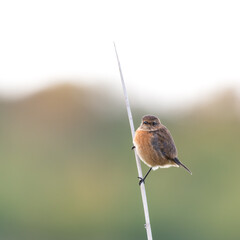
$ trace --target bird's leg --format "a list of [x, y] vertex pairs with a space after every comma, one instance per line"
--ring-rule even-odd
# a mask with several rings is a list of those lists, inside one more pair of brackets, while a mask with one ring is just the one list
[[139, 185], [141, 185], [141, 183], [146, 183], [144, 182], [146, 178], [152, 169], [152, 167], [151, 167], [143, 178], [139, 177], [138, 176], [139, 180], [140, 178]]
[[136, 148], [134, 145], [133, 145], [131, 149], [132, 150]]

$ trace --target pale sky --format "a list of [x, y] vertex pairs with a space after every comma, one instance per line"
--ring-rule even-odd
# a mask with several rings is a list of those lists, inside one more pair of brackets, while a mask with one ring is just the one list
[[143, 103], [150, 100], [168, 106], [193, 102], [208, 95], [212, 92], [232, 86], [239, 90], [240, 86], [240, 1], [225, 0], [175, 1], [168, 0], [162, 1], [134, 1], [128, 0], [76, 1], [44, 0], [40, 1], [24, 0], [0, 1], [0, 95], [11, 96], [20, 96], [48, 85], [60, 82], [64, 80], [75, 83], [96, 84], [103, 84], [111, 89], [117, 89], [121, 87], [112, 41], [116, 41], [126, 83], [131, 97]]

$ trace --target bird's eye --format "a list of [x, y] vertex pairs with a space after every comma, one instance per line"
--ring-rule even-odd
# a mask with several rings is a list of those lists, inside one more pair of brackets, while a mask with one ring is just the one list
[[152, 124], [153, 126], [157, 124], [156, 122], [152, 122]]
[[146, 121], [144, 121], [143, 124], [148, 124], [148, 122]]

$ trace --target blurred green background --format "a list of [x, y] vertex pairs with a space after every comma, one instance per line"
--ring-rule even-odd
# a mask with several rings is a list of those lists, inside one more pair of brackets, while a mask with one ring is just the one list
[[[144, 227], [144, 217], [134, 155], [131, 149], [132, 143], [123, 94], [115, 98], [108, 88], [92, 88], [64, 84], [51, 87], [20, 99], [0, 99], [0, 106], [0, 239], [7, 240], [37, 239], [52, 240], [68, 240], [147, 239]], [[146, 182], [146, 188], [153, 234], [153, 239], [196, 239], [232, 239], [240, 239], [239, 224], [240, 220], [239, 201], [240, 203], [239, 176], [240, 109], [238, 99], [234, 91], [230, 89], [218, 94], [206, 101], [186, 110], [168, 113], [159, 109], [151, 110], [138, 107], [132, 109], [136, 129], [140, 123], [141, 116], [151, 113], [157, 115], [170, 130], [175, 140], [181, 161], [189, 167], [193, 173], [192, 177], [182, 168], [161, 169], [151, 173]], [[149, 169], [142, 164], [144, 174]]]

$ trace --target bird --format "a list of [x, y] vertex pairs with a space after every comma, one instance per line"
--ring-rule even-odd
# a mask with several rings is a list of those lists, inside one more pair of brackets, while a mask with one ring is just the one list
[[131, 148], [136, 150], [137, 154], [144, 163], [150, 168], [144, 177], [139, 177], [139, 185], [145, 183], [145, 179], [152, 170], [156, 170], [159, 168], [182, 167], [188, 171], [192, 176], [192, 173], [178, 158], [177, 148], [176, 147], [172, 136], [170, 132], [160, 121], [158, 117], [151, 115], [144, 115], [142, 119], [141, 123], [139, 127], [136, 131], [133, 141], [133, 147]]

